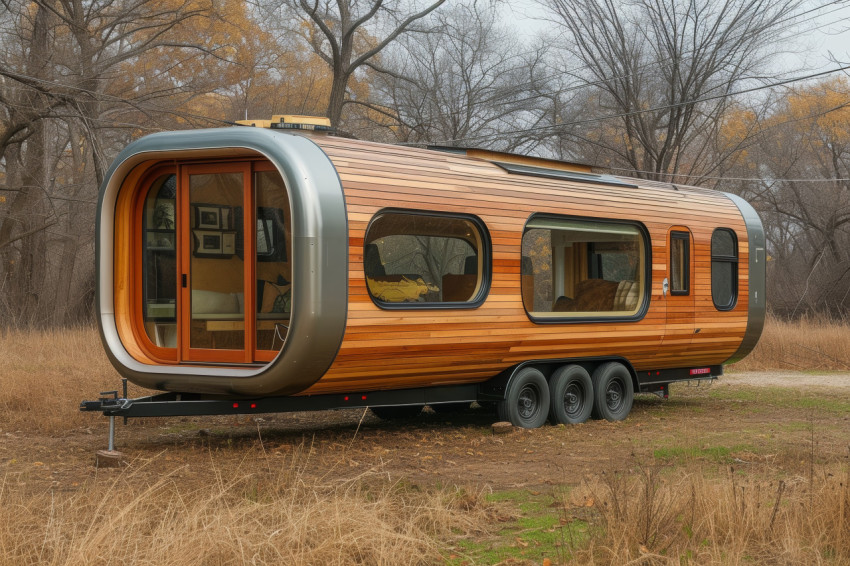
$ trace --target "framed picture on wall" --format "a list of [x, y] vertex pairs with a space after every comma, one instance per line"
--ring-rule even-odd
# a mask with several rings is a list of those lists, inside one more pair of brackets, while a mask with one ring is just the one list
[[230, 256], [233, 252], [224, 251], [223, 246], [223, 242], [225, 234], [220, 231], [214, 230], [193, 230], [193, 236], [194, 244], [193, 255], [196, 257], [219, 258], [225, 258]]
[[209, 230], [218, 230], [222, 229], [222, 213], [221, 215], [222, 208], [217, 205], [205, 205], [199, 204], [195, 206], [195, 228]]

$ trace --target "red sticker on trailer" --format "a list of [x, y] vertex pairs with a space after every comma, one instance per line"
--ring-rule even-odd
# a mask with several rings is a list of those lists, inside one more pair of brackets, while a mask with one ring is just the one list
[[690, 371], [690, 375], [699, 375], [710, 374], [710, 368], [699, 368], [697, 369], [691, 369]]

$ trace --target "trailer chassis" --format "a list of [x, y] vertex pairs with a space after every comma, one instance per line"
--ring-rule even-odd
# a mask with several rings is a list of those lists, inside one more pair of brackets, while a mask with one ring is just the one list
[[[127, 395], [127, 380], [123, 378], [123, 396], [119, 396], [117, 391], [101, 392], [99, 400], [81, 402], [80, 410], [86, 412], [99, 412], [111, 417], [135, 418], [146, 417], [200, 416], [274, 413], [344, 409], [360, 409], [371, 407], [428, 405], [469, 402], [497, 402], [504, 399], [512, 378], [521, 369], [530, 365], [541, 368], [546, 373], [548, 369], [567, 363], [594, 365], [604, 361], [626, 361], [615, 357], [602, 359], [529, 361], [510, 368], [484, 383], [476, 384], [437, 386], [421, 388], [296, 396], [284, 396], [253, 398], [229, 398], [200, 394], [171, 392], [130, 399]], [[652, 393], [667, 399], [670, 382], [714, 380], [723, 373], [722, 365], [714, 365], [701, 368], [683, 368], [633, 372], [636, 383], [635, 393]]]

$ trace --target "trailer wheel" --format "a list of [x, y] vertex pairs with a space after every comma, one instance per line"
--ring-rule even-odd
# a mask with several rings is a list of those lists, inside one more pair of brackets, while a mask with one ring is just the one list
[[548, 416], [549, 404], [549, 389], [546, 379], [539, 370], [529, 367], [521, 370], [510, 383], [505, 399], [497, 403], [497, 417], [503, 421], [509, 421], [515, 426], [526, 428], [537, 428], [544, 424]]
[[634, 398], [634, 390], [631, 375], [625, 366], [616, 362], [608, 362], [596, 368], [592, 377], [594, 397], [592, 416], [598, 419], [605, 419], [609, 421], [617, 421], [624, 420], [630, 412]]
[[550, 400], [549, 418], [555, 424], [577, 424], [585, 422], [591, 415], [594, 401], [594, 389], [590, 375], [584, 368], [578, 365], [573, 364], [559, 367], [549, 380]]
[[398, 420], [411, 419], [417, 417], [421, 412], [425, 405], [400, 405], [398, 406], [382, 406], [370, 407], [370, 411], [382, 420]]

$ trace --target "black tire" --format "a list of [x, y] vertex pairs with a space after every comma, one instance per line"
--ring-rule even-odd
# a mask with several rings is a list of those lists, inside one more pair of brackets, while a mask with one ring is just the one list
[[559, 367], [549, 379], [550, 402], [549, 417], [552, 424], [579, 424], [588, 420], [593, 409], [594, 397], [594, 389], [590, 375], [583, 367], [574, 364]]
[[605, 419], [609, 421], [620, 421], [626, 419], [631, 410], [634, 398], [634, 389], [631, 374], [625, 366], [616, 362], [609, 362], [601, 365], [593, 372], [592, 379], [594, 397], [592, 416], [597, 419]]
[[434, 412], [442, 415], [455, 414], [464, 412], [470, 409], [471, 402], [456, 402], [454, 403], [441, 403], [429, 405]]
[[421, 412], [424, 406], [422, 405], [402, 405], [398, 406], [386, 406], [370, 407], [370, 411], [382, 420], [401, 420], [412, 419], [418, 416]]
[[505, 399], [497, 403], [497, 417], [503, 421], [509, 421], [515, 426], [526, 428], [537, 428], [543, 425], [548, 417], [549, 405], [549, 389], [546, 379], [539, 370], [528, 367], [521, 370], [511, 381]]

